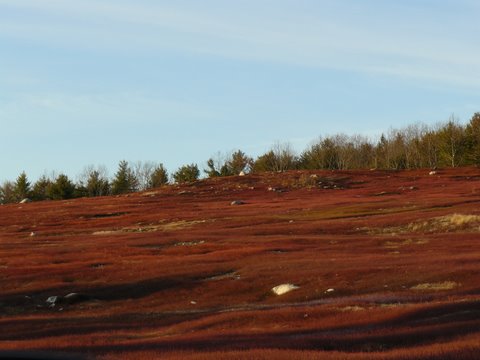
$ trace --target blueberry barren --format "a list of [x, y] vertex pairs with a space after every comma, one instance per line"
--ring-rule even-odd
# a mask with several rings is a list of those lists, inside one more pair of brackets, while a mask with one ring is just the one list
[[[430, 176], [428, 170], [402, 171], [329, 171], [273, 173], [210, 179], [186, 185], [173, 186], [122, 196], [5, 205], [0, 207], [0, 349], [6, 351], [29, 351], [74, 353], [102, 359], [128, 358], [208, 359], [476, 359], [480, 350], [480, 169], [473, 168], [440, 170]], [[279, 296], [271, 292], [275, 285], [294, 283], [297, 289]], [[75, 301], [46, 302], [53, 296], [66, 299], [76, 293]], [[230, 205], [242, 198], [242, 206]]]

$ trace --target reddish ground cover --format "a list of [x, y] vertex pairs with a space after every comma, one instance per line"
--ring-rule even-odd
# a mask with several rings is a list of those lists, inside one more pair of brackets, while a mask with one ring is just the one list
[[[232, 359], [477, 359], [480, 346], [480, 170], [472, 168], [440, 170], [433, 176], [427, 170], [396, 172], [366, 171], [344, 172], [295, 172], [212, 179], [190, 185], [174, 186], [126, 196], [0, 206], [0, 349], [80, 353], [97, 358]], [[299, 288], [278, 297], [270, 289], [286, 282]], [[51, 296], [63, 297], [71, 292], [81, 295], [49, 306], [45, 301]], [[238, 199], [244, 204], [230, 205]]]

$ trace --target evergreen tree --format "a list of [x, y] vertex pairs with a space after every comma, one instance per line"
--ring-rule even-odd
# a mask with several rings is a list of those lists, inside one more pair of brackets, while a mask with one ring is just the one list
[[204, 171], [207, 175], [210, 178], [217, 177], [221, 176], [221, 175], [220, 171], [216, 169], [215, 164], [215, 162], [213, 158], [210, 158], [207, 162], [208, 169], [204, 169]]
[[85, 185], [86, 191], [86, 195], [90, 197], [103, 196], [110, 194], [110, 185], [108, 179], [102, 177], [99, 171], [93, 170], [89, 175], [86, 186]]
[[132, 192], [137, 190], [138, 186], [138, 181], [135, 176], [127, 161], [123, 160], [119, 164], [117, 172], [113, 181], [112, 182], [112, 194], [116, 195], [121, 194]]
[[168, 173], [166, 169], [164, 168], [163, 164], [158, 164], [160, 165], [156, 166], [151, 175], [148, 183], [148, 187], [150, 188], [154, 188], [162, 186], [168, 183], [169, 179], [168, 178]]
[[53, 200], [70, 199], [74, 197], [75, 191], [75, 186], [68, 177], [68, 176], [64, 174], [60, 174], [56, 179], [54, 183], [49, 187], [47, 192], [47, 196]]
[[178, 169], [173, 175], [175, 182], [179, 183], [193, 182], [199, 179], [200, 172], [197, 165], [195, 164], [191, 164], [189, 165], [185, 165]]
[[36, 181], [33, 187], [32, 192], [32, 199], [35, 200], [39, 201], [41, 200], [45, 200], [49, 198], [50, 190], [53, 184], [52, 181], [45, 176], [42, 176], [41, 178]]
[[15, 197], [17, 201], [21, 201], [21, 200], [29, 197], [31, 192], [31, 185], [27, 178], [26, 172], [22, 172], [18, 177], [15, 182], [14, 189]]
[[232, 154], [231, 157], [222, 168], [222, 175], [238, 175], [242, 172], [249, 172], [253, 164], [253, 159], [240, 150], [238, 150]]

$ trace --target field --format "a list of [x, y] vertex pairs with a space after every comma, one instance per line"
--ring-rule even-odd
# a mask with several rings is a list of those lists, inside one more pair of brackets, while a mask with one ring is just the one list
[[[428, 170], [393, 172], [375, 171], [293, 172], [210, 179], [187, 185], [173, 186], [123, 196], [5, 205], [0, 207], [0, 349], [4, 351], [39, 351], [71, 353], [98, 359], [444, 359], [477, 359], [480, 347], [480, 170], [473, 168], [441, 170], [430, 176]], [[297, 287], [282, 295], [273, 294], [272, 287], [288, 283]]]

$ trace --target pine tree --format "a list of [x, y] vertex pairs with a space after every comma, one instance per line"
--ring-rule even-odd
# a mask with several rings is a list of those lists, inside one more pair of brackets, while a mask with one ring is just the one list
[[73, 198], [75, 193], [75, 186], [68, 177], [68, 176], [64, 174], [60, 174], [56, 179], [54, 183], [48, 188], [47, 192], [47, 196], [53, 200], [57, 200], [68, 199]]
[[52, 181], [45, 176], [42, 176], [41, 178], [36, 181], [33, 187], [32, 192], [32, 196], [33, 200], [44, 200], [48, 199], [48, 196], [50, 192], [50, 189], [52, 185]]
[[159, 187], [164, 185], [168, 183], [169, 179], [168, 178], [168, 174], [166, 170], [163, 165], [164, 164], [161, 164], [156, 167], [151, 175], [148, 183], [148, 187], [151, 188]]
[[185, 165], [179, 168], [173, 175], [175, 182], [178, 183], [194, 182], [195, 181], [199, 178], [200, 172], [197, 165], [195, 164], [191, 164], [189, 165]]
[[240, 150], [238, 150], [232, 154], [230, 160], [227, 161], [225, 165], [226, 169], [224, 170], [230, 175], [238, 175], [242, 172], [249, 172], [251, 169], [253, 163], [253, 159]]
[[114, 179], [112, 183], [112, 194], [116, 195], [131, 192], [136, 191], [138, 187], [138, 181], [135, 176], [127, 161], [123, 160], [119, 163], [117, 172]]
[[15, 197], [17, 201], [21, 201], [21, 200], [29, 197], [31, 193], [31, 185], [27, 178], [26, 172], [22, 172], [18, 177], [16, 180], [14, 187], [14, 191]]
[[108, 195], [110, 191], [110, 185], [108, 179], [102, 177], [99, 171], [93, 170], [89, 175], [86, 186], [86, 192], [88, 197], [103, 196]]

